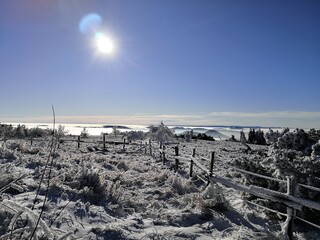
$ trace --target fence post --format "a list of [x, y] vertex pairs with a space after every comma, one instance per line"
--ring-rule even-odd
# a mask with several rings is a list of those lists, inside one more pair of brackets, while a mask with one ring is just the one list
[[142, 140], [140, 143], [140, 152], [142, 152]]
[[30, 141], [31, 147], [33, 144], [33, 138], [31, 136]]
[[123, 151], [125, 151], [126, 138], [125, 140], [124, 138], [123, 147]]
[[78, 143], [77, 145], [79, 149], [80, 147], [80, 136], [78, 136], [78, 142], [77, 140]]
[[105, 138], [106, 134], [104, 132], [103, 134], [103, 148], [104, 152], [106, 149], [106, 145]]
[[149, 150], [150, 156], [152, 156], [152, 152], [151, 139], [149, 139]]
[[[287, 207], [287, 218], [289, 218], [288, 229], [287, 235], [289, 240], [293, 240], [293, 234], [294, 220], [296, 212], [296, 210], [290, 207]], [[293, 195], [294, 197], [296, 186], [296, 182], [294, 177], [293, 176], [289, 177], [287, 175], [287, 194], [289, 195]]]
[[[176, 157], [175, 159], [175, 172], [179, 171], [178, 170], [179, 165], [179, 161]], [[179, 156], [179, 147], [177, 146], [175, 146], [175, 156], [177, 156], [175, 157]]]
[[210, 179], [212, 176], [213, 172], [214, 158], [214, 151], [212, 151], [211, 154], [210, 169], [207, 181], [207, 185], [211, 184], [210, 183]]
[[163, 156], [163, 164], [167, 163], [166, 162], [165, 151], [166, 148], [164, 144], [162, 147], [163, 151], [162, 158]]
[[210, 173], [209, 177], [212, 177], [213, 173], [213, 169], [214, 163], [215, 152], [213, 150], [211, 153], [211, 158], [210, 169]]
[[[190, 164], [190, 169], [189, 176], [192, 177], [193, 171], [193, 163], [194, 165], [193, 159], [191, 159]], [[196, 157], [195, 156], [196, 149], [194, 148], [192, 153], [192, 157]]]

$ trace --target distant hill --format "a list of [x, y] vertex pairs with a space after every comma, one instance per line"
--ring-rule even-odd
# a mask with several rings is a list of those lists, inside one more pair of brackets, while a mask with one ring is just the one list
[[229, 138], [229, 137], [215, 130], [209, 130], [205, 132], [205, 134], [214, 138], [220, 138], [218, 137], [223, 138]]
[[187, 128], [184, 127], [168, 127], [172, 130], [183, 130]]
[[[184, 135], [189, 132], [191, 131], [185, 131], [178, 134], [179, 135]], [[197, 136], [197, 135], [202, 133], [198, 132], [193, 132], [193, 136]]]
[[112, 128], [116, 127], [118, 129], [132, 129], [126, 126], [120, 126], [108, 125], [104, 125], [103, 128]]

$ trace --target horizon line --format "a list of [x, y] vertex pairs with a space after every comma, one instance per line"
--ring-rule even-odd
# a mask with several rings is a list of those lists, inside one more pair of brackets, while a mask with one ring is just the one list
[[[271, 111], [269, 112], [215, 112], [200, 114], [148, 114], [126, 115], [68, 115], [56, 116], [56, 123], [73, 124], [102, 124], [125, 125], [145, 125], [158, 124], [163, 121], [166, 125], [205, 126], [264, 126], [262, 127], [273, 126], [295, 128], [320, 128], [320, 112], [304, 111]], [[54, 118], [51, 116], [40, 116], [8, 117], [0, 116], [0, 122], [17, 123], [51, 123]]]

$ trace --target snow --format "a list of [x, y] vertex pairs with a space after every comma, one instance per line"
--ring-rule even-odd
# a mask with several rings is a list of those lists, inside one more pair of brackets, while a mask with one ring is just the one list
[[[248, 205], [241, 197], [242, 193], [219, 184], [205, 185], [195, 177], [189, 178], [189, 163], [180, 161], [180, 168], [176, 174], [173, 170], [174, 160], [174, 145], [166, 146], [168, 165], [163, 165], [156, 148], [160, 147], [154, 141], [153, 157], [144, 154], [144, 150], [139, 152], [140, 143], [127, 145], [125, 152], [122, 145], [107, 144], [107, 151], [102, 151], [102, 144], [82, 143], [79, 150], [76, 142], [65, 141], [56, 147], [48, 197], [36, 235], [40, 238], [42, 234], [48, 237], [52, 234], [57, 238], [66, 239], [200, 239], [274, 239], [281, 236], [281, 227], [277, 221], [269, 220], [264, 211]], [[11, 187], [0, 194], [0, 236], [4, 236], [12, 230], [18, 232], [13, 234], [18, 240], [21, 233], [24, 238], [30, 235], [43, 204], [48, 174], [45, 174], [44, 182], [39, 191], [39, 198], [32, 209], [38, 185], [49, 154], [49, 140], [35, 141], [31, 147], [30, 141], [16, 140], [2, 143], [0, 147], [0, 189], [11, 181], [26, 175]], [[197, 149], [195, 158], [203, 165], [209, 168], [210, 151], [215, 151], [215, 160], [214, 175], [224, 177], [232, 176], [234, 181], [242, 181], [240, 177], [230, 171], [226, 164], [245, 154], [245, 147], [241, 143], [221, 141], [194, 141], [178, 143], [180, 157], [190, 157], [193, 148]], [[311, 233], [296, 232], [294, 236], [298, 239], [313, 239]], [[267, 152], [267, 147], [250, 145], [251, 149]], [[89, 151], [88, 147], [95, 146], [96, 151]], [[194, 168], [196, 174], [200, 174], [200, 169]], [[98, 140], [96, 136], [89, 140]]]

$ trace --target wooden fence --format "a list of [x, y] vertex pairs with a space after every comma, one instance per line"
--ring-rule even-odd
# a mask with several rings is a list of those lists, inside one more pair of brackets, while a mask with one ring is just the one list
[[[123, 145], [123, 149], [125, 149], [125, 146], [131, 143], [124, 138], [122, 141], [111, 140], [107, 140], [106, 137], [107, 134], [103, 134], [102, 139], [103, 140], [97, 140], [86, 138], [81, 138], [81, 136], [77, 136], [74, 138], [57, 138], [57, 141], [60, 142], [74, 142], [76, 143], [75, 147], [80, 148], [82, 143], [91, 144], [102, 144], [103, 146], [103, 150], [106, 150], [106, 144], [121, 145]], [[3, 138], [5, 139], [0, 139], [0, 142], [4, 142], [14, 140], [23, 140], [30, 141], [31, 146], [32, 146], [34, 141], [43, 141], [47, 139], [41, 138], [24, 138], [26, 139], [18, 138]]]
[[[296, 211], [301, 211], [303, 206], [320, 211], [320, 204], [317, 202], [302, 198], [301, 198], [296, 195], [300, 187], [301, 188], [306, 188], [310, 190], [320, 192], [320, 188], [315, 187], [303, 184], [297, 183], [294, 178], [288, 176], [286, 180], [279, 179], [243, 170], [232, 166], [227, 166], [230, 168], [245, 175], [250, 175], [271, 181], [275, 181], [286, 184], [287, 188], [286, 193], [276, 191], [253, 185], [247, 186], [233, 181], [227, 178], [221, 177], [215, 174], [213, 170], [214, 164], [214, 152], [210, 152], [210, 159], [202, 158], [200, 159], [210, 162], [210, 168], [205, 167], [199, 160], [195, 158], [196, 149], [193, 149], [192, 154], [187, 157], [183, 157], [179, 156], [179, 149], [177, 145], [175, 148], [174, 167], [175, 171], [178, 171], [181, 161], [190, 163], [189, 174], [191, 178], [194, 174], [194, 167], [197, 167], [204, 176], [197, 175], [200, 179], [208, 184], [211, 182], [214, 183], [219, 183], [239, 191], [248, 193], [261, 198], [284, 204], [287, 208], [287, 212], [286, 214], [254, 203], [250, 202], [249, 203], [267, 210], [287, 217], [286, 224], [287, 235], [290, 240], [293, 239], [293, 229], [294, 219], [298, 219], [316, 228], [320, 229], [320, 226], [306, 220], [297, 216], [296, 215]], [[159, 152], [163, 163], [165, 164], [169, 161], [166, 156], [169, 154], [164, 145], [160, 144]]]
[[[237, 168], [232, 166], [227, 166], [230, 168], [245, 175], [250, 175], [272, 181], [276, 181], [287, 185], [287, 189], [286, 193], [272, 190], [254, 185], [244, 185], [233, 181], [227, 178], [221, 177], [214, 173], [215, 152], [210, 152], [210, 159], [202, 158], [198, 159], [195, 157], [196, 153], [196, 149], [193, 149], [191, 156], [184, 157], [180, 156], [178, 146], [175, 146], [174, 151], [174, 162], [171, 162], [174, 166], [175, 173], [177, 172], [182, 162], [190, 163], [189, 176], [192, 177], [195, 175], [195, 167], [199, 169], [204, 176], [197, 174], [196, 176], [201, 180], [207, 184], [214, 183], [219, 183], [239, 191], [248, 193], [261, 198], [284, 204], [287, 208], [287, 213], [283, 213], [248, 201], [248, 203], [283, 216], [287, 216], [287, 234], [290, 240], [293, 239], [293, 227], [294, 219], [298, 219], [316, 228], [320, 229], [320, 226], [296, 216], [296, 211], [301, 211], [303, 206], [320, 211], [320, 203], [299, 197], [297, 195], [299, 188], [305, 188], [309, 190], [320, 192], [320, 188], [315, 187], [299, 183], [296, 182], [294, 178], [287, 177], [286, 180], [279, 179], [263, 175]], [[160, 148], [158, 149], [153, 147], [150, 139], [148, 142], [141, 142], [135, 145], [141, 145], [135, 152], [140, 152], [154, 157], [157, 150], [164, 165], [170, 162], [170, 161], [167, 157], [171, 153], [166, 149], [166, 145], [160, 143]], [[77, 148], [80, 148], [81, 143], [98, 143], [103, 144], [103, 150], [106, 150], [106, 144], [123, 144], [123, 150], [129, 142], [124, 139], [123, 141], [106, 141], [106, 134], [104, 134], [102, 140], [98, 141], [90, 141], [87, 139], [83, 140], [80, 136], [74, 139], [66, 139], [62, 138], [58, 141], [69, 141], [77, 143]], [[211, 164], [209, 169], [199, 162], [203, 160]], [[43, 141], [43, 139], [29, 138], [29, 139], [32, 146], [33, 141]], [[8, 139], [2, 139], [1, 141], [7, 141]]]

